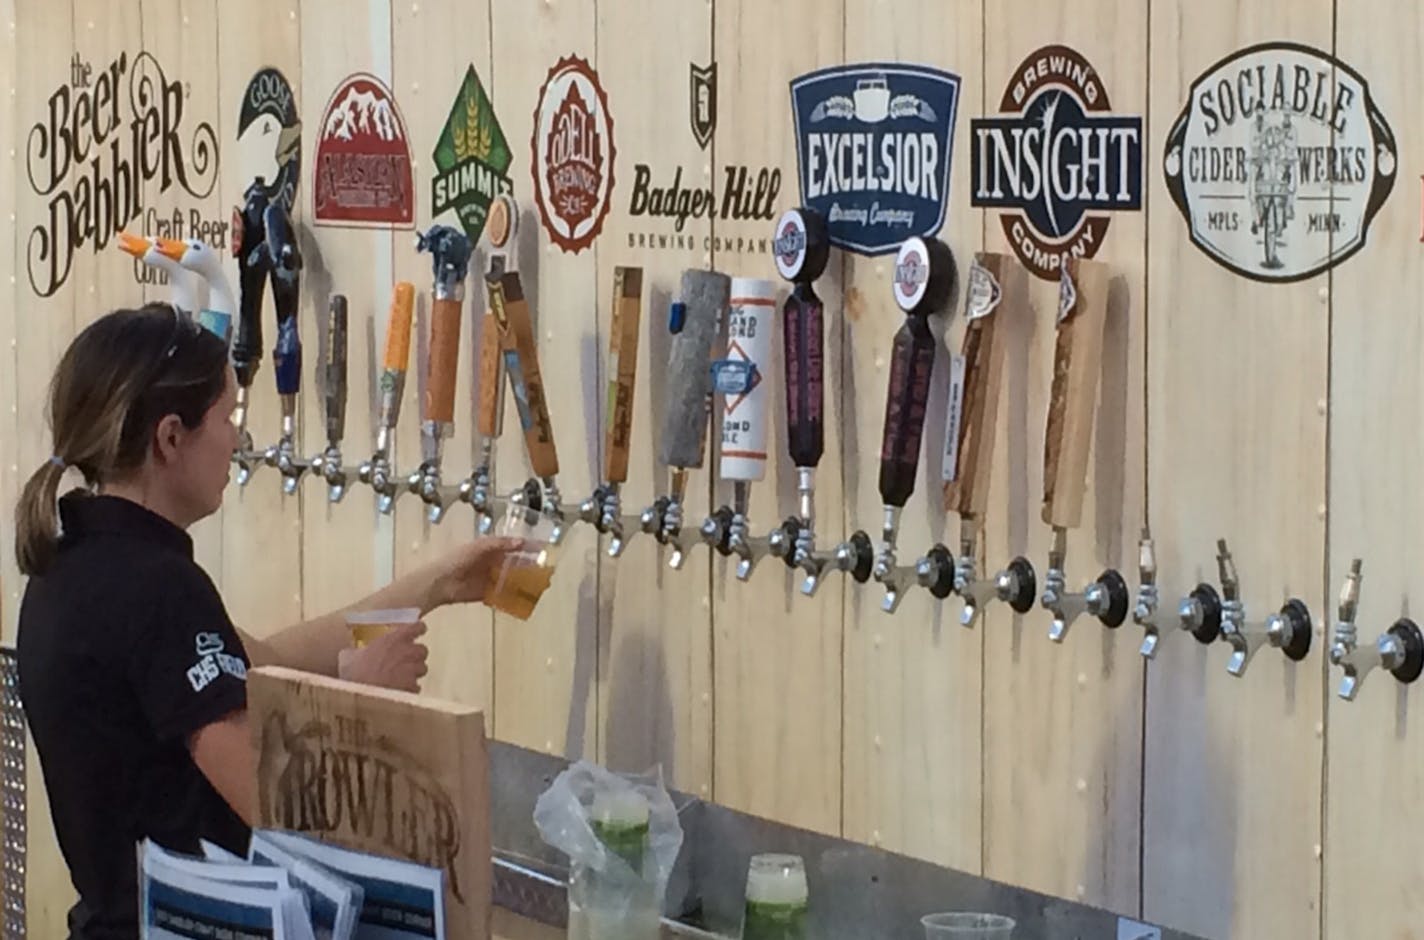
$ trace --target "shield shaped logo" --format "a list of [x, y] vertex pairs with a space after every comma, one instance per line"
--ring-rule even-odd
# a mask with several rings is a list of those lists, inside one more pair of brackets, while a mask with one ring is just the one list
[[705, 150], [710, 142], [716, 125], [716, 76], [717, 66], [715, 62], [705, 67], [700, 67], [694, 64], [690, 65], [690, 123], [693, 134], [700, 147]]

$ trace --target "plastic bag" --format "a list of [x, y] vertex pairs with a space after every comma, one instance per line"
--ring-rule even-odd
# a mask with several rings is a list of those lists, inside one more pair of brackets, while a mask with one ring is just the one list
[[544, 842], [570, 856], [570, 936], [597, 940], [626, 940], [645, 935], [656, 937], [666, 887], [684, 837], [675, 807], [662, 783], [660, 771], [638, 776], [616, 774], [595, 764], [580, 760], [561, 773], [535, 803], [534, 822]]

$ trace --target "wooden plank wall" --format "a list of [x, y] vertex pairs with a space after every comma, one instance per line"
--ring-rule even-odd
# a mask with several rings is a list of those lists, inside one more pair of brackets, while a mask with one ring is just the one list
[[[87, 158], [54, 180], [45, 138], [51, 94], [72, 82], [75, 58], [95, 71], [146, 50], [185, 91], [179, 137], [189, 162], [199, 123], [213, 126], [220, 154], [194, 191], [143, 181], [144, 213], [124, 224], [145, 233], [172, 214], [225, 224], [252, 176], [235, 143], [241, 95], [259, 67], [279, 67], [301, 106], [304, 167], [294, 209], [306, 261], [300, 323], [306, 352], [301, 452], [325, 445], [317, 369], [331, 293], [351, 301], [346, 467], [369, 457], [376, 418], [375, 375], [394, 281], [417, 285], [417, 328], [395, 460], [403, 472], [416, 467], [431, 274], [411, 232], [312, 226], [312, 176], [324, 104], [348, 73], [370, 71], [393, 88], [412, 144], [417, 228], [455, 220], [431, 217], [432, 152], [467, 67], [477, 70], [514, 155], [508, 176], [522, 207], [519, 264], [533, 309], [559, 449], [562, 502], [572, 512], [601, 479], [612, 268], [641, 265], [645, 288], [626, 513], [635, 513], [667, 487], [654, 439], [662, 420], [667, 308], [687, 267], [777, 279], [766, 246], [773, 219], [721, 213], [728, 170], [780, 172], [774, 213], [801, 201], [787, 81], [822, 65], [898, 59], [948, 69], [963, 78], [945, 238], [965, 271], [975, 250], [1012, 251], [996, 211], [969, 208], [971, 119], [993, 113], [1023, 59], [1048, 43], [1071, 45], [1092, 64], [1117, 114], [1143, 116], [1143, 212], [1115, 214], [1100, 252], [1113, 276], [1084, 522], [1068, 539], [1070, 590], [1115, 567], [1135, 592], [1138, 531], [1151, 523], [1165, 605], [1216, 574], [1215, 540], [1226, 538], [1236, 559], [1248, 621], [1259, 622], [1291, 595], [1308, 603], [1317, 632], [1302, 664], [1265, 648], [1242, 679], [1225, 673], [1229, 649], [1169, 632], [1155, 661], [1144, 665], [1135, 624], [1108, 632], [1086, 615], [1055, 645], [1043, 610], [1014, 616], [1000, 603], [971, 631], [958, 626], [959, 600], [938, 603], [916, 587], [893, 618], [878, 611], [882, 590], [832, 573], [813, 600], [774, 558], [738, 584], [730, 562], [697, 545], [680, 573], [667, 568], [668, 551], [640, 534], [616, 562], [588, 525], [571, 530], [553, 587], [527, 623], [471, 608], [431, 616], [432, 694], [484, 706], [494, 737], [631, 771], [659, 764], [672, 784], [733, 806], [1218, 938], [1415, 936], [1424, 905], [1412, 879], [1417, 692], [1375, 672], [1354, 703], [1339, 700], [1327, 650], [1337, 594], [1352, 557], [1363, 557], [1362, 642], [1418, 608], [1415, 536], [1424, 518], [1410, 471], [1424, 444], [1415, 415], [1421, 333], [1412, 311], [1424, 283], [1416, 175], [1424, 138], [1411, 121], [1424, 19], [1413, 3], [1157, 1], [811, 0], [585, 0], [557, 2], [258, 0], [241, 8], [208, 0], [10, 2], [0, 3], [3, 74], [0, 217], [13, 214], [0, 255], [0, 496], [8, 507], [51, 448], [43, 413], [49, 375], [70, 338], [103, 310], [168, 295], [162, 285], [141, 286], [114, 244], [46, 242], [52, 200], [89, 171]], [[1263, 41], [1301, 42], [1360, 70], [1396, 137], [1398, 179], [1358, 254], [1332, 270], [1286, 285], [1247, 280], [1213, 261], [1193, 243], [1163, 179], [1164, 144], [1198, 77], [1236, 50]], [[317, 480], [284, 497], [277, 473], [265, 468], [195, 535], [237, 623], [259, 634], [347, 601], [472, 535], [470, 508], [455, 505], [437, 527], [408, 493], [383, 517], [362, 485], [334, 506]], [[826, 303], [827, 448], [817, 476], [818, 542], [826, 547], [881, 521], [876, 478], [888, 345], [902, 318], [888, 296], [892, 261], [836, 253], [816, 289]], [[982, 553], [990, 572], [1023, 553], [1044, 576], [1051, 534], [1038, 516], [1058, 285], [1034, 278], [1030, 308], [1004, 324], [1007, 369]], [[612, 116], [615, 183], [601, 237], [577, 254], [554, 245], [541, 225], [529, 168], [538, 92], [554, 62], [575, 54], [595, 67]], [[58, 936], [71, 897], [35, 762], [31, 763], [30, 933]], [[938, 509], [943, 380], [932, 396], [920, 482], [903, 518], [902, 562], [939, 540], [957, 548], [958, 520]], [[458, 482], [477, 460], [471, 385], [485, 254], [477, 250], [468, 287], [455, 434], [446, 447], [446, 482]], [[751, 523], [759, 535], [796, 509], [780, 388], [772, 399], [769, 476], [753, 488]], [[716, 210], [684, 221], [636, 210], [640, 173], [649, 187], [713, 188]], [[704, 148], [689, 127], [689, 67], [718, 63], [718, 126]], [[249, 426], [260, 446], [278, 437], [270, 311]], [[10, 511], [0, 514], [0, 613], [10, 642], [20, 595]], [[497, 456], [497, 486], [507, 493], [529, 474], [512, 401]], [[707, 468], [692, 475], [686, 517], [691, 528], [731, 494]], [[963, 296], [940, 327], [946, 349], [958, 349]], [[121, 121], [130, 121], [127, 75], [119, 87]], [[55, 250], [64, 284], [50, 291]]]

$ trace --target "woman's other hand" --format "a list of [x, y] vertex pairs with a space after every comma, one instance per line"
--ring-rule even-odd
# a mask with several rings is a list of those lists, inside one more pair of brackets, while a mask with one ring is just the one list
[[343, 649], [338, 655], [338, 676], [344, 680], [408, 692], [420, 692], [420, 679], [427, 674], [428, 649], [418, 638], [426, 632], [426, 626], [421, 620], [414, 623], [398, 625], [361, 648]]
[[525, 548], [526, 544], [523, 539], [484, 537], [462, 545], [435, 563], [435, 576], [432, 583], [433, 607], [449, 604], [482, 602], [496, 574], [502, 566], [507, 555]]

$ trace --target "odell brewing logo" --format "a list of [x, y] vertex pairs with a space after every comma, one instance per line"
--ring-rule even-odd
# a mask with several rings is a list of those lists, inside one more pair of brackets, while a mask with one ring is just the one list
[[1140, 210], [1142, 198], [1142, 119], [1137, 116], [1113, 116], [1101, 78], [1079, 52], [1057, 44], [1035, 51], [1017, 67], [998, 107], [1003, 116], [972, 121], [971, 175], [974, 182], [971, 206], [1008, 209], [999, 219], [1018, 258], [1038, 277], [1053, 281], [1065, 257], [1092, 257], [1099, 251], [1109, 226], [1111, 212]]
[[[690, 220], [770, 222], [774, 218], [782, 181], [781, 168], [727, 165], [722, 168], [720, 192], [712, 181], [700, 186], [695, 182], [703, 171], [677, 166], [670, 174], [645, 163], [637, 163], [628, 211], [632, 217], [671, 221], [670, 234], [666, 225], [628, 234], [628, 247], [640, 249], [753, 253], [764, 255], [769, 250], [767, 237], [708, 235], [700, 241], [685, 230]], [[690, 63], [689, 120], [694, 139], [705, 149], [714, 131], [717, 117], [716, 63], [703, 67]]]
[[924, 66], [896, 64], [867, 64], [827, 68], [798, 77], [790, 83], [803, 202], [827, 216], [831, 244], [859, 254], [875, 256], [894, 252], [909, 236], [935, 234], [945, 222], [960, 79], [957, 75]]
[[285, 76], [277, 69], [269, 67], [259, 70], [250, 80], [243, 98], [238, 124], [239, 159], [245, 176], [264, 180], [264, 192], [270, 202], [281, 205], [290, 212], [293, 206], [301, 174], [301, 125], [293, 91]]
[[[27, 272], [32, 289], [40, 296], [52, 296], [69, 278], [75, 252], [86, 245], [96, 254], [144, 211], [144, 186], [152, 184], [160, 197], [176, 186], [197, 200], [209, 196], [217, 179], [219, 152], [216, 134], [210, 122], [185, 121], [186, 97], [182, 82], [168, 80], [156, 58], [142, 51], [131, 60], [124, 52], [95, 75], [93, 66], [75, 55], [70, 64], [70, 80], [50, 94], [46, 114], [29, 131], [26, 150], [28, 182], [36, 195], [49, 197], [47, 217], [30, 231], [27, 246]], [[185, 219], [179, 210], [170, 224], [150, 205], [144, 221], [144, 231], [182, 239]], [[189, 220], [193, 238], [206, 227], [195, 210]]]
[[512, 192], [512, 182], [507, 173], [512, 155], [491, 103], [474, 69], [470, 65], [432, 156], [439, 172], [432, 181], [432, 219], [447, 211], [455, 211], [463, 229], [472, 242], [479, 242], [494, 196]]
[[405, 125], [389, 89], [374, 75], [359, 73], [347, 77], [331, 96], [323, 115], [317, 152], [313, 199], [314, 221], [321, 225], [390, 226], [408, 229], [414, 225], [414, 203], [412, 165]]
[[1368, 226], [1391, 192], [1395, 180], [1396, 148], [1392, 130], [1370, 97], [1368, 84], [1353, 68], [1321, 51], [1299, 44], [1279, 42], [1251, 46], [1221, 60], [1193, 83], [1189, 102], [1169, 132], [1163, 164], [1168, 190], [1189, 225], [1192, 241], [1213, 260], [1244, 277], [1267, 282], [1290, 282], [1312, 277], [1343, 261], [1364, 246]]
[[598, 235], [609, 208], [614, 181], [614, 149], [612, 120], [606, 97], [590, 64], [576, 56], [562, 57], [548, 73], [535, 107], [531, 165], [536, 203], [545, 228], [563, 251], [576, 253], [589, 246]]

